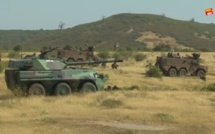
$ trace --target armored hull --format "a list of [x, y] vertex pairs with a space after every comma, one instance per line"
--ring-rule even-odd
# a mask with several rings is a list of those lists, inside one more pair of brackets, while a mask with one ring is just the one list
[[184, 76], [188, 74], [189, 74], [193, 76], [204, 77], [206, 74], [208, 70], [208, 67], [200, 64], [199, 61], [200, 54], [193, 54], [193, 57], [182, 57], [178, 55], [167, 54], [169, 56], [157, 57], [155, 65], [158, 66], [163, 73], [164, 74], [170, 76]]
[[5, 79], [8, 89], [14, 92], [14, 89], [22, 89], [23, 92], [28, 95], [64, 95], [69, 94], [73, 92], [81, 92], [90, 91], [95, 92], [102, 89], [107, 79], [104, 75], [97, 73], [94, 69], [84, 68], [72, 68], [63, 63], [58, 60], [51, 60], [39, 59], [35, 58], [33, 59], [20, 59], [10, 60], [8, 68], [5, 71]]

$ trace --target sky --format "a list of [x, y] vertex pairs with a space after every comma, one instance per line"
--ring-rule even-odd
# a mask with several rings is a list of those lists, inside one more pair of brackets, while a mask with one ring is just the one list
[[64, 28], [70, 28], [82, 24], [96, 21], [101, 20], [103, 16], [108, 17], [117, 14], [122, 13], [155, 14], [160, 15], [165, 14], [166, 17], [168, 17], [180, 20], [189, 20], [192, 18], [194, 18], [196, 22], [209, 23], [215, 23], [215, 14], [206, 16], [205, 13], [205, 9], [209, 8], [213, 8], [215, 11], [215, 0], [0, 0], [0, 30], [24, 30], [53, 29], [57, 29], [60, 22], [65, 23]]

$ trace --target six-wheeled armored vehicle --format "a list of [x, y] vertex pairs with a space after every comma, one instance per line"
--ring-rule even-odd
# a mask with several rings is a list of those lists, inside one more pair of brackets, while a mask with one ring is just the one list
[[8, 68], [5, 69], [5, 79], [8, 89], [15, 91], [15, 89], [21, 90], [25, 95], [67, 95], [73, 92], [86, 92], [88, 91], [95, 92], [102, 89], [107, 79], [103, 74], [97, 73], [94, 69], [73, 67], [70, 65], [92, 64], [96, 64], [112, 62], [124, 62], [121, 60], [108, 60], [98, 61], [72, 62], [64, 62], [58, 59], [48, 59], [44, 58], [45, 51], [38, 56], [40, 57], [30, 56], [19, 59], [13, 59], [9, 60]]
[[57, 57], [64, 60], [64, 61], [73, 62], [77, 62], [91, 60], [96, 61], [100, 59], [98, 57], [94, 55], [94, 47], [89, 47], [85, 50], [80, 50], [76, 48], [64, 49], [62, 49], [58, 50], [57, 55]]
[[208, 70], [208, 67], [200, 64], [199, 61], [200, 54], [193, 53], [192, 55], [194, 56], [190, 57], [192, 56], [186, 57], [182, 57], [178, 54], [168, 53], [168, 55], [166, 56], [161, 57], [157, 57], [155, 65], [158, 66], [163, 73], [164, 74], [170, 76], [184, 76], [188, 74], [192, 75], [193, 76], [204, 77], [206, 74]]

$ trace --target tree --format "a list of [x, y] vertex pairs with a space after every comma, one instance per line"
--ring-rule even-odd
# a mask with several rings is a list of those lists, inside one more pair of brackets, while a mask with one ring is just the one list
[[105, 23], [106, 16], [102, 16], [102, 23]]
[[165, 17], [166, 17], [166, 15], [164, 13], [160, 16]]
[[196, 19], [192, 18], [191, 17], [190, 22], [195, 22], [195, 20]]
[[58, 26], [60, 29], [61, 30], [64, 28], [65, 24], [65, 23], [61, 21], [61, 23], [60, 21]]
[[14, 46], [13, 50], [16, 51], [16, 52], [21, 50], [23, 48], [19, 45], [15, 45], [17, 46]]

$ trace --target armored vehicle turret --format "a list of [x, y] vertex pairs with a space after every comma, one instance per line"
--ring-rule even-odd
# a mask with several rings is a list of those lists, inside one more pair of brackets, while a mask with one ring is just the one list
[[20, 59], [13, 59], [9, 60], [8, 68], [5, 69], [5, 79], [7, 86], [11, 91], [15, 91], [15, 89], [20, 90], [26, 95], [67, 95], [73, 92], [85, 92], [89, 91], [94, 92], [101, 90], [108, 78], [101, 74], [97, 73], [94, 69], [86, 68], [71, 67], [71, 65], [94, 64], [113, 62], [124, 62], [121, 60], [111, 60], [80, 62], [63, 62], [57, 59], [47, 59], [43, 57], [39, 57], [29, 56], [31, 57]]
[[206, 74], [208, 70], [208, 67], [200, 64], [199, 62], [200, 54], [192, 53], [193, 56], [183, 57], [180, 56], [178, 52], [178, 54], [168, 53], [168, 55], [166, 56], [161, 57], [157, 57], [155, 65], [158, 66], [163, 73], [164, 74], [170, 76], [184, 76], [188, 74], [193, 75], [191, 76], [205, 77]]

